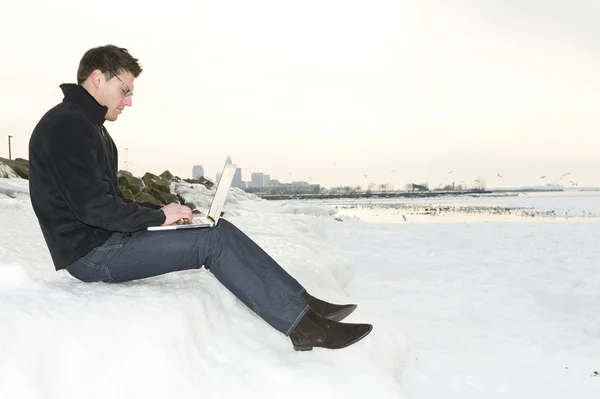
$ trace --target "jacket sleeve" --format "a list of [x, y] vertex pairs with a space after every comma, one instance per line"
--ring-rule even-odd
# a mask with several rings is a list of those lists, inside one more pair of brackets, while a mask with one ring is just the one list
[[119, 190], [118, 193], [123, 202], [128, 203], [135, 203], [142, 207], [145, 207], [153, 209], [161, 209], [162, 207], [161, 205], [157, 205], [153, 203], [147, 202], [138, 202], [134, 200], [129, 199], [124, 196], [121, 190]]
[[111, 195], [109, 183], [103, 180], [104, 175], [98, 158], [99, 150], [102, 145], [99, 135], [89, 127], [88, 123], [77, 118], [69, 118], [58, 122], [49, 132], [42, 150], [45, 165], [55, 185], [63, 198], [75, 216], [83, 223], [110, 231], [129, 232], [138, 231], [150, 226], [158, 226], [165, 222], [165, 216], [162, 211], [140, 206], [134, 202], [126, 203], [118, 196]]

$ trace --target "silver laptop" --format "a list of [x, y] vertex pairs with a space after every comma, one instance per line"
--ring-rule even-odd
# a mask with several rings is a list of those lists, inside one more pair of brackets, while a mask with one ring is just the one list
[[216, 189], [208, 214], [205, 216], [198, 216], [194, 217], [191, 223], [181, 224], [174, 224], [163, 226], [158, 226], [148, 227], [147, 230], [152, 231], [173, 230], [195, 228], [208, 228], [216, 226], [219, 219], [237, 166], [233, 164], [226, 164], [223, 170]]

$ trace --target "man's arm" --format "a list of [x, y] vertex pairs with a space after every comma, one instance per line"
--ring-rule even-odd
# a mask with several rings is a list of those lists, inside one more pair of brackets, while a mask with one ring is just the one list
[[109, 184], [102, 179], [103, 175], [97, 156], [98, 146], [102, 145], [99, 137], [95, 137], [90, 131], [86, 122], [77, 118], [71, 118], [60, 121], [51, 131], [42, 152], [45, 164], [55, 185], [75, 216], [83, 223], [110, 231], [132, 232], [144, 229], [150, 226], [162, 225], [166, 218], [164, 213], [160, 210], [142, 207], [134, 202], [124, 202], [120, 196], [111, 195]]
[[118, 193], [118, 194], [123, 201], [123, 202], [128, 203], [135, 203], [142, 207], [144, 207], [154, 209], [161, 209], [163, 205], [157, 205], [153, 203], [147, 202], [137, 202], [137, 201], [126, 198], [120, 189], [119, 188]]

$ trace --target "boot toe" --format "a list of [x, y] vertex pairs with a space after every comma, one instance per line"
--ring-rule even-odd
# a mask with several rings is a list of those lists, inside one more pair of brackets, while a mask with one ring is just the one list
[[341, 349], [349, 346], [356, 343], [364, 338], [369, 335], [373, 328], [372, 324], [353, 324], [352, 330], [348, 332], [347, 337], [344, 341], [339, 342], [340, 345], [331, 349]]

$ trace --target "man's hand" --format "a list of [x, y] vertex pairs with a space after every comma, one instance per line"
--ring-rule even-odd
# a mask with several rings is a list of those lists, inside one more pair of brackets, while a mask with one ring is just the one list
[[192, 211], [188, 206], [171, 203], [161, 208], [166, 217], [165, 221], [162, 226], [173, 224], [183, 219], [187, 223], [192, 223]]

